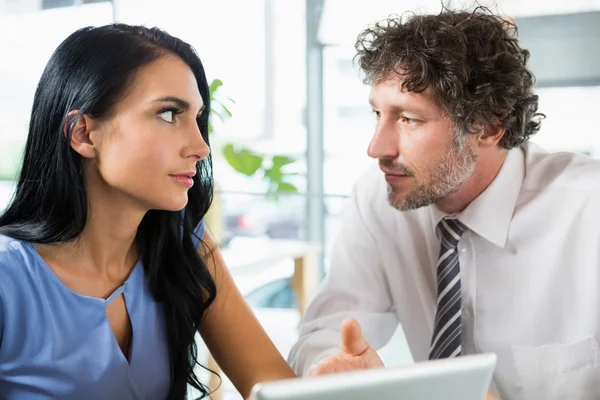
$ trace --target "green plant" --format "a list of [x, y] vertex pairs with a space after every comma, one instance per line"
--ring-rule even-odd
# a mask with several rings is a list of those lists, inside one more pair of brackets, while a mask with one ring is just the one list
[[[221, 147], [221, 152], [227, 162], [235, 171], [249, 177], [259, 173], [268, 185], [268, 196], [277, 200], [280, 193], [293, 193], [298, 192], [297, 187], [288, 181], [289, 177], [295, 175], [294, 173], [284, 172], [285, 168], [297, 161], [295, 158], [281, 155], [275, 155], [269, 156], [255, 152], [247, 147], [234, 144], [235, 143], [226, 143]], [[222, 80], [216, 79], [210, 83], [211, 109], [212, 117], [218, 117], [223, 123], [232, 116], [229, 106], [235, 102], [229, 98], [222, 99], [218, 90], [223, 86]], [[213, 132], [213, 125], [211, 121], [209, 125], [209, 134]]]

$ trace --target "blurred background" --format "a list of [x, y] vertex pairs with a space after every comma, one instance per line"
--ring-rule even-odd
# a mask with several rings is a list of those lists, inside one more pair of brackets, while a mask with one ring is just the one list
[[[84, 26], [121, 22], [157, 26], [193, 45], [204, 63], [215, 102], [211, 138], [217, 196], [207, 222], [227, 255], [227, 260], [242, 291], [285, 356], [296, 337], [296, 327], [300, 317], [298, 298], [292, 289], [292, 278], [303, 258], [310, 267], [307, 296], [327, 271], [331, 246], [354, 181], [373, 162], [365, 154], [375, 124], [367, 101], [368, 91], [352, 61], [356, 36], [365, 26], [387, 16], [410, 11], [438, 13], [443, 5], [450, 8], [474, 8], [473, 1], [429, 0], [159, 0], [0, 0], [0, 211], [6, 207], [13, 191], [27, 133], [32, 101], [38, 79], [52, 52], [67, 35]], [[551, 151], [573, 151], [600, 157], [600, 140], [594, 116], [600, 106], [600, 27], [600, 0], [479, 0], [479, 4], [516, 19], [522, 46], [532, 51], [530, 66], [537, 78], [536, 90], [540, 97], [539, 108], [547, 117], [534, 141]], [[382, 354], [389, 365], [412, 361], [400, 330]], [[223, 393], [225, 398], [238, 399], [227, 381]]]

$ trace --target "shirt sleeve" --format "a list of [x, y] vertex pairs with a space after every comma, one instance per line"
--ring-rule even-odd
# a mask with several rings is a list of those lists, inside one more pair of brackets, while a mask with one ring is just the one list
[[333, 246], [329, 272], [320, 286], [314, 299], [309, 306], [300, 328], [299, 339], [292, 349], [288, 360], [297, 375], [305, 375], [309, 368], [324, 358], [339, 353], [341, 344], [340, 329], [342, 321], [347, 317], [353, 317], [361, 324], [363, 336], [376, 351], [384, 346], [391, 338], [398, 326], [398, 318], [394, 310], [393, 302], [376, 241], [368, 230], [359, 206], [356, 185], [350, 204], [345, 213], [340, 232]]
[[199, 248], [201, 240], [203, 237], [205, 230], [205, 224], [204, 220], [201, 220], [200, 222], [194, 230], [194, 235], [192, 235], [192, 241], [196, 249]]

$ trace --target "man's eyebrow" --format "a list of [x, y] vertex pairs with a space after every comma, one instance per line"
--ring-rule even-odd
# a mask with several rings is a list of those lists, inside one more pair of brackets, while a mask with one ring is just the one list
[[[388, 106], [388, 107], [395, 112], [399, 113], [406, 112], [412, 112], [420, 114], [424, 114], [427, 112], [421, 108], [420, 107], [408, 104], [392, 104]], [[369, 103], [372, 108], [376, 108], [373, 100], [369, 98]]]
[[421, 108], [417, 106], [416, 108], [415, 106], [408, 104], [410, 105], [401, 104], [403, 105], [397, 104], [395, 104], [390, 107], [391, 108], [395, 111], [400, 113], [403, 112], [411, 112], [419, 114], [426, 114], [426, 112]]

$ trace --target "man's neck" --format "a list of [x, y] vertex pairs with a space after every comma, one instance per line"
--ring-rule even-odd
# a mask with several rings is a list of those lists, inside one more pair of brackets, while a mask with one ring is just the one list
[[445, 199], [438, 202], [436, 206], [442, 211], [449, 214], [455, 214], [462, 211], [475, 199], [486, 190], [489, 185], [494, 181], [500, 170], [506, 158], [507, 150], [494, 148], [492, 149], [486, 149], [482, 151], [477, 159], [475, 169], [473, 173], [461, 186], [458, 191], [449, 196]]

